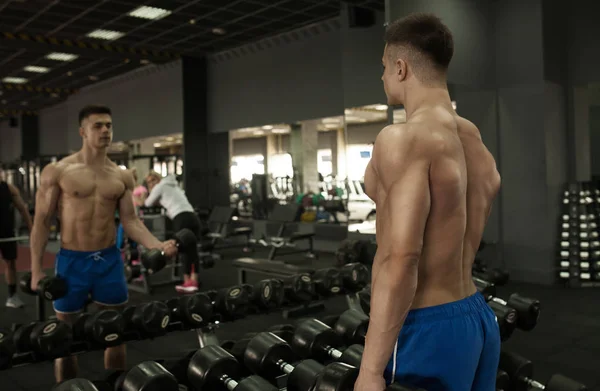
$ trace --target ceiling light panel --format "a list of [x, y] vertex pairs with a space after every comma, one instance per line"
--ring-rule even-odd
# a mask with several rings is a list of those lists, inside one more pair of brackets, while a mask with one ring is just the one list
[[171, 14], [172, 12], [168, 10], [160, 8], [146, 6], [142, 6], [132, 11], [128, 14], [129, 16], [139, 18], [151, 20], [158, 20], [163, 18]]
[[27, 83], [28, 79], [23, 78], [19, 77], [6, 77], [2, 79], [3, 84], [4, 83], [18, 84], [22, 84]]
[[45, 73], [49, 72], [50, 69], [46, 67], [36, 66], [28, 66], [24, 67], [24, 69], [25, 71], [35, 73]]
[[116, 40], [124, 36], [125, 34], [126, 33], [116, 31], [99, 29], [91, 32], [87, 34], [87, 37], [92, 38], [112, 41]]
[[49, 53], [46, 57], [46, 59], [57, 61], [62, 61], [67, 62], [72, 61], [78, 58], [79, 56], [74, 54], [57, 52]]

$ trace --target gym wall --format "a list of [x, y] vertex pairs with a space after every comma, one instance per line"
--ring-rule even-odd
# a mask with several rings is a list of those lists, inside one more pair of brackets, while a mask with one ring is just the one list
[[114, 141], [122, 141], [182, 132], [183, 128], [183, 104], [181, 63], [177, 61], [171, 63], [157, 66], [149, 66], [86, 88], [59, 105], [40, 111], [41, 154], [53, 154], [64, 153], [79, 149], [81, 145], [81, 139], [78, 133], [78, 111], [87, 104], [106, 104], [113, 110], [114, 130]]
[[[10, 118], [6, 118], [0, 121], [0, 163], [6, 163], [14, 161], [20, 158], [22, 148], [21, 137], [21, 131], [20, 127], [21, 123], [20, 118], [16, 118], [16, 123], [11, 123]], [[10, 126], [15, 125], [17, 126]]]

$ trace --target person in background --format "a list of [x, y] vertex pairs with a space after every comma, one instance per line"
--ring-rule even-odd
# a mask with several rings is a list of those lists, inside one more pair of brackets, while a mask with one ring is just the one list
[[[137, 208], [144, 206], [144, 202], [148, 195], [148, 189], [144, 185], [140, 184], [135, 187], [133, 193], [132, 192], [134, 205]], [[137, 168], [133, 167], [131, 170], [133, 176], [136, 183], [138, 183], [138, 179]]]
[[[18, 210], [30, 233], [32, 226], [32, 219], [28, 209], [20, 194], [18, 188], [6, 182], [3, 169], [0, 167], [0, 239], [13, 238], [15, 234], [14, 207]], [[17, 245], [17, 241], [8, 241], [4, 242], [0, 242], [0, 260], [4, 260], [6, 264], [5, 277], [8, 288], [8, 296], [5, 306], [12, 308], [22, 308], [24, 304], [16, 292], [16, 273]]]
[[[163, 178], [155, 171], [151, 171], [148, 175], [145, 180], [149, 190], [148, 196], [144, 202], [145, 207], [150, 207], [159, 205], [165, 209], [168, 218], [172, 220], [173, 232], [177, 232], [185, 228], [191, 230], [199, 239], [201, 225], [200, 221], [184, 192], [179, 186], [174, 175], [169, 175]], [[197, 271], [199, 267], [199, 257], [197, 251], [194, 251], [187, 254], [180, 253], [180, 258], [184, 271], [184, 281], [182, 285], [176, 285], [176, 291], [184, 293], [196, 292], [198, 289], [198, 284]]]

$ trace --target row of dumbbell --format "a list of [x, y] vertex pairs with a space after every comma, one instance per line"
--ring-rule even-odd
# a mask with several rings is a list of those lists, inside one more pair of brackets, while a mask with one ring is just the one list
[[354, 265], [348, 264], [336, 275], [345, 275], [346, 286], [333, 287], [327, 277], [330, 273], [316, 272], [314, 282], [309, 274], [300, 274], [283, 280], [277, 279], [269, 279], [261, 281], [253, 286], [249, 285], [236, 286], [219, 290], [171, 299], [165, 303], [157, 302], [146, 303], [139, 306], [128, 306], [122, 313], [112, 310], [105, 310], [92, 314], [82, 314], [71, 328], [65, 323], [55, 320], [43, 322], [34, 322], [14, 328], [13, 334], [5, 332], [0, 340], [0, 368], [10, 368], [14, 352], [28, 355], [22, 361], [27, 362], [52, 359], [69, 354], [73, 350], [72, 341], [81, 342], [75, 346], [77, 352], [120, 345], [123, 341], [157, 337], [166, 333], [168, 329], [173, 330], [199, 329], [206, 326], [211, 322], [238, 319], [252, 313], [264, 313], [270, 309], [274, 310], [288, 304], [304, 303], [315, 298], [315, 287], [329, 295], [333, 292], [341, 293], [364, 285], [363, 265]]
[[557, 391], [587, 391], [587, 387], [579, 382], [560, 374], [553, 374], [545, 384], [533, 379], [533, 365], [531, 361], [513, 352], [503, 350], [501, 353], [499, 367], [496, 382], [496, 389], [500, 391], [515, 391], [534, 390]]
[[594, 281], [600, 281], [600, 272], [596, 272], [582, 271], [576, 269], [570, 268], [570, 270], [559, 270], [559, 278], [563, 280], [577, 279], [583, 282]]

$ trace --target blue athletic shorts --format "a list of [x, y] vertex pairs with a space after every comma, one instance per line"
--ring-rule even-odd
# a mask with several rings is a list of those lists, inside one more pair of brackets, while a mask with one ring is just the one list
[[500, 334], [496, 316], [479, 292], [469, 297], [452, 303], [410, 311], [402, 328], [392, 357], [386, 369], [385, 376], [388, 385], [392, 378], [398, 382], [422, 388], [429, 391], [495, 391], [500, 352]]
[[54, 307], [57, 312], [64, 313], [74, 313], [82, 310], [90, 294], [92, 301], [100, 305], [113, 306], [125, 304], [128, 300], [128, 288], [124, 272], [124, 264], [122, 260], [120, 250], [115, 246], [103, 250], [86, 252], [61, 249], [57, 255], [55, 265], [55, 274], [67, 281], [68, 291], [66, 296], [54, 301]]

